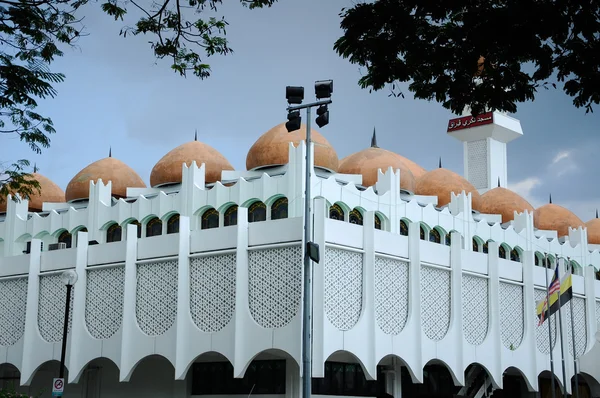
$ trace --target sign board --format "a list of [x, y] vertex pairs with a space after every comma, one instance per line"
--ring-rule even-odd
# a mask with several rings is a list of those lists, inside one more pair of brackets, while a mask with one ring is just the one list
[[55, 397], [59, 397], [63, 395], [64, 389], [64, 378], [54, 378], [53, 381], [52, 392], [52, 396]]
[[455, 131], [494, 123], [493, 122], [493, 112], [489, 112], [480, 115], [476, 117], [468, 116], [452, 119], [449, 122], [447, 132], [450, 133]]

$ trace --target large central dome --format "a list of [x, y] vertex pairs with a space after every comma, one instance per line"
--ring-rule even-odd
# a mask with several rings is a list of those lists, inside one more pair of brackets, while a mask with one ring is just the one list
[[[291, 141], [297, 147], [301, 141], [306, 140], [306, 126], [302, 124], [299, 130], [288, 133], [284, 122], [274, 127], [261, 136], [254, 144], [248, 152], [246, 163], [247, 170], [254, 170], [262, 167], [284, 165], [289, 162], [289, 144]], [[311, 129], [311, 140], [314, 145], [314, 165], [334, 172], [338, 170], [338, 157], [335, 151], [328, 141], [318, 132]]]

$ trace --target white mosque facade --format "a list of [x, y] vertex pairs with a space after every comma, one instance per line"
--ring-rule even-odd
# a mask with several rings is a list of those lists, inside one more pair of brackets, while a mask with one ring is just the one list
[[[72, 179], [65, 192], [37, 173], [42, 192], [18, 203], [9, 200], [0, 206], [0, 388], [12, 383], [28, 395], [51, 396], [52, 379], [58, 376], [66, 296], [60, 273], [70, 269], [77, 271], [68, 326], [65, 397], [185, 397], [258, 396], [262, 398], [299, 398], [301, 386], [302, 275], [305, 162], [304, 128], [289, 135], [281, 124], [263, 134], [247, 154], [247, 171], [236, 171], [220, 153], [197, 140], [182, 145], [164, 156], [153, 169], [149, 188], [130, 167], [111, 156], [91, 164]], [[321, 396], [466, 397], [549, 396], [550, 348], [554, 354], [557, 391], [573, 391], [574, 362], [577, 358], [580, 397], [600, 397], [600, 345], [597, 338], [600, 321], [600, 220], [583, 222], [567, 209], [550, 203], [536, 209], [506, 187], [506, 144], [522, 134], [519, 121], [495, 112], [488, 121], [461, 118], [451, 121], [448, 133], [464, 142], [465, 178], [441, 167], [428, 171], [406, 158], [378, 147], [374, 136], [371, 147], [338, 161], [334, 148], [318, 133], [313, 131], [312, 238], [321, 247], [321, 261], [313, 267], [313, 394]], [[563, 311], [563, 341], [557, 340], [557, 317], [551, 317], [553, 344], [549, 344], [548, 321], [538, 327], [534, 304], [545, 296], [546, 275], [556, 266], [574, 269], [573, 329], [568, 305]], [[561, 350], [566, 364], [566, 384], [561, 371]]]

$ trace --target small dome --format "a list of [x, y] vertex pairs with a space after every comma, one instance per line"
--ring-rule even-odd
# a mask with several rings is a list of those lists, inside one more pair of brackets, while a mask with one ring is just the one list
[[549, 203], [537, 208], [534, 212], [534, 225], [537, 229], [546, 230], [552, 230], [557, 231], [559, 237], [568, 236], [568, 227], [575, 228], [584, 226], [584, 223], [573, 213], [569, 210], [556, 204]]
[[[65, 193], [61, 188], [48, 178], [38, 173], [32, 173], [32, 178], [38, 181], [40, 185], [40, 191], [35, 190], [30, 196], [29, 203], [29, 211], [36, 212], [42, 211], [43, 203], [48, 202], [61, 203], [65, 202]], [[0, 213], [6, 212], [7, 208], [7, 199], [5, 196], [0, 203]]]
[[211, 146], [195, 140], [181, 145], [173, 149], [160, 159], [152, 169], [150, 177], [150, 183], [152, 187], [169, 184], [182, 182], [182, 166], [184, 162], [189, 167], [194, 160], [199, 168], [203, 162], [205, 165], [205, 183], [213, 183], [221, 180], [222, 170], [235, 170], [227, 159], [218, 151]]
[[146, 188], [145, 184], [137, 173], [123, 162], [110, 156], [92, 163], [80, 171], [69, 183], [66, 190], [66, 198], [67, 202], [89, 198], [89, 182], [102, 179], [103, 183], [112, 182], [112, 195], [119, 197], [126, 197], [126, 191], [128, 187], [133, 188]]
[[421, 177], [428, 172], [428, 171], [413, 161], [407, 158], [403, 158], [403, 160], [407, 167], [411, 172], [413, 175], [415, 179], [417, 179]]
[[529, 202], [516, 193], [508, 189], [500, 187], [498, 187], [488, 191], [481, 196], [481, 199], [479, 211], [488, 214], [501, 214], [503, 223], [511, 221], [514, 219], [514, 211], [521, 213], [525, 211], [533, 212], [534, 209]]
[[377, 147], [371, 147], [348, 156], [340, 161], [338, 172], [344, 174], [362, 174], [363, 178], [362, 185], [366, 187], [374, 186], [377, 181], [377, 175], [378, 169], [382, 169], [384, 173], [391, 165], [392, 169], [400, 169], [400, 183], [402, 189], [414, 192], [415, 186], [415, 179], [411, 171], [406, 165], [405, 158], [393, 152]]
[[[289, 143], [291, 142], [296, 146], [306, 138], [306, 127], [303, 123], [299, 130], [288, 133], [284, 122], [274, 127], [262, 135], [254, 144], [250, 149], [247, 155], [246, 164], [247, 170], [253, 170], [261, 167], [268, 166], [284, 165], [288, 163], [289, 159]], [[335, 151], [328, 141], [317, 131], [311, 129], [311, 140], [314, 145], [314, 166], [337, 172], [338, 168], [338, 157]]]
[[588, 243], [600, 245], [600, 218], [595, 218], [584, 224], [587, 226]]
[[450, 203], [452, 191], [457, 195], [464, 191], [472, 194], [472, 207], [475, 211], [480, 209], [481, 196], [471, 183], [459, 175], [449, 170], [442, 168], [438, 168], [424, 174], [423, 176], [417, 179], [415, 192], [417, 195], [438, 196], [438, 206], [441, 207]]

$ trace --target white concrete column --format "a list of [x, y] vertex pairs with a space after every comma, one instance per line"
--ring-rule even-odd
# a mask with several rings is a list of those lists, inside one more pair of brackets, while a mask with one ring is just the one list
[[[326, 199], [317, 197], [314, 201], [313, 220], [313, 241], [319, 245], [320, 255], [320, 264], [314, 264], [313, 271], [313, 355], [312, 369], [313, 378], [320, 378], [324, 377], [324, 367], [326, 358], [324, 353], [325, 347], [324, 343], [325, 335], [325, 326], [324, 298], [325, 294], [324, 279], [324, 273], [326, 254], [326, 221], [328, 212]], [[300, 366], [300, 373], [302, 371]]]
[[[414, 362], [407, 364], [411, 367], [418, 382], [423, 383], [423, 369], [424, 365], [423, 356], [423, 335], [421, 319], [421, 272], [420, 249], [420, 222], [410, 222], [408, 226], [409, 227], [408, 240], [409, 264], [409, 300], [408, 321], [406, 327], [412, 326], [414, 340], [412, 344], [417, 350], [409, 356], [405, 356], [400, 353], [396, 354], [401, 358], [414, 358]], [[394, 348], [395, 354], [396, 352], [396, 344]]]
[[365, 213], [363, 221], [363, 248], [364, 252], [363, 257], [363, 309], [361, 319], [358, 323], [365, 323], [365, 330], [364, 334], [361, 333], [364, 343], [363, 345], [365, 352], [362, 356], [364, 365], [366, 369], [365, 375], [368, 379], [370, 375], [374, 381], [377, 377], [376, 344], [376, 331], [378, 328], [375, 316], [375, 247], [374, 249], [375, 231], [374, 225], [375, 219], [375, 211], [369, 211]]
[[494, 358], [494, 367], [488, 367], [488, 370], [500, 389], [503, 385], [503, 346], [501, 334], [500, 315], [499, 270], [498, 257], [497, 255], [499, 246], [497, 242], [490, 241], [488, 245], [488, 253], [494, 253], [491, 255], [487, 255], [488, 262], [489, 288], [489, 295], [490, 315], [488, 335], [486, 339], [490, 339], [494, 343], [492, 346], [493, 351], [489, 353], [489, 357]]
[[[535, 358], [537, 353], [536, 331], [535, 327], [536, 321], [536, 316], [531, 309], [535, 309], [534, 282], [534, 276], [533, 272], [534, 262], [534, 252], [526, 250], [523, 254], [522, 272], [524, 301], [524, 332], [523, 336], [522, 347], [528, 351], [522, 355], [529, 358]], [[538, 391], [538, 377], [539, 373], [535, 361], [530, 360], [521, 362], [522, 365], [521, 370], [528, 378], [532, 388]]]
[[20, 384], [28, 386], [31, 382], [35, 372], [39, 364], [39, 351], [37, 350], [40, 340], [37, 321], [38, 316], [39, 286], [40, 283], [39, 276], [41, 269], [41, 240], [37, 239], [33, 239], [31, 244], [30, 263], [28, 281], [27, 298], [23, 350], [22, 363], [20, 369], [21, 375]]
[[[464, 351], [463, 347], [464, 343], [463, 331], [462, 282], [462, 244], [461, 235], [457, 232], [452, 232], [450, 249], [451, 285], [450, 303], [451, 323], [451, 327], [449, 331], [450, 335], [454, 341], [452, 343], [455, 354], [454, 361], [456, 365], [451, 368], [460, 369], [465, 369], [467, 365], [464, 360]], [[465, 380], [465, 373], [461, 371], [455, 374], [458, 383], [464, 386]]]
[[189, 264], [190, 244], [190, 218], [185, 216], [180, 216], [179, 225], [178, 275], [178, 289], [177, 306], [176, 331], [175, 376], [175, 380], [185, 380], [189, 368], [188, 364], [194, 359], [195, 353], [189, 350], [191, 337], [191, 331], [192, 323], [190, 311], [190, 268]]

